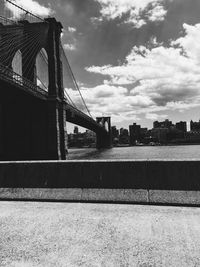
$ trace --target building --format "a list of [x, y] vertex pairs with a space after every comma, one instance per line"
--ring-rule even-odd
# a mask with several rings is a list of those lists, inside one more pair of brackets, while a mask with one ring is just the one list
[[187, 132], [187, 123], [183, 121], [179, 121], [181, 122], [177, 122], [175, 126], [176, 129], [185, 133]]
[[78, 134], [79, 132], [77, 125], [76, 127], [75, 125], [74, 130], [74, 134]]
[[112, 138], [114, 139], [115, 138], [119, 138], [119, 130], [117, 130], [116, 126], [112, 126], [111, 128], [112, 132]]
[[119, 143], [122, 144], [129, 144], [129, 133], [127, 129], [121, 128], [120, 128]]
[[161, 127], [159, 128], [154, 128], [151, 130], [151, 134], [154, 139], [161, 144], [163, 144], [167, 143], [167, 136], [169, 132], [169, 130], [170, 129]]
[[141, 137], [141, 126], [136, 124], [137, 123], [133, 123], [133, 125], [129, 125], [130, 140], [130, 144], [131, 146], [135, 145], [137, 141], [140, 141]]
[[117, 126], [113, 126], [111, 127], [112, 135], [112, 139], [113, 145], [117, 145], [119, 141], [119, 130], [115, 127]]
[[200, 119], [199, 122], [193, 122], [191, 119], [190, 124], [190, 131], [196, 131], [194, 132], [200, 131]]
[[165, 128], [169, 129], [173, 127], [175, 125], [173, 125], [171, 120], [170, 122], [167, 118], [165, 121], [159, 122], [157, 121], [153, 122], [153, 126], [154, 130], [156, 128]]

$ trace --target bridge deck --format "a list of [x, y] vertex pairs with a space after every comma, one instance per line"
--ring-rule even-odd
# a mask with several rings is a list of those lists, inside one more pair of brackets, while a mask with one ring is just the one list
[[[9, 84], [13, 89], [20, 90], [26, 94], [32, 95], [32, 96], [42, 100], [47, 101], [48, 99], [48, 92], [18, 74], [14, 72], [10, 69], [0, 64], [0, 82], [2, 81], [5, 83]], [[89, 116], [80, 110], [68, 103], [68, 102], [65, 98], [64, 102], [65, 101], [64, 107], [66, 111], [66, 118], [69, 122], [80, 125], [81, 126], [91, 130], [95, 132], [105, 132], [106, 130], [93, 119]]]

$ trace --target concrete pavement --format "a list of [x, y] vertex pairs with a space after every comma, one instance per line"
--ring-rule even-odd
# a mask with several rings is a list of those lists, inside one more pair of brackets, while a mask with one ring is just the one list
[[111, 266], [115, 267], [122, 266], [139, 266], [143, 267], [154, 266], [182, 266], [200, 266], [200, 208], [188, 207], [147, 206], [137, 205], [100, 204], [78, 203], [15, 202], [14, 202], [1, 201], [0, 204], [0, 266], [15, 267], [33, 267], [37, 266], [41, 267], [80, 266]]

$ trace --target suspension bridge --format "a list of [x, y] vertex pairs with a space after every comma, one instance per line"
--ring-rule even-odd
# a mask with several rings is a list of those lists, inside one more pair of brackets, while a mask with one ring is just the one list
[[[8, 0], [0, 0], [0, 160], [17, 160], [62, 159], [66, 159], [67, 136], [66, 133], [66, 121], [82, 126], [95, 132], [97, 137], [97, 148], [106, 148], [111, 146], [111, 130], [110, 117], [100, 117], [93, 119], [82, 95], [71, 68], [61, 42], [62, 24], [54, 18], [42, 18], [35, 15], [19, 6], [15, 2]], [[73, 93], [76, 97], [75, 102], [71, 93]]]

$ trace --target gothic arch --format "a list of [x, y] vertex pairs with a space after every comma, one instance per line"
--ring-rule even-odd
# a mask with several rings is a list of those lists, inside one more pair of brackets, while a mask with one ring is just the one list
[[21, 76], [22, 76], [22, 54], [20, 50], [17, 50], [12, 59], [12, 69], [13, 71]]
[[41, 48], [38, 52], [36, 56], [36, 61], [35, 65], [36, 73], [37, 85], [46, 90], [48, 90], [48, 85], [49, 81], [48, 74], [48, 55], [45, 49], [46, 48]]

